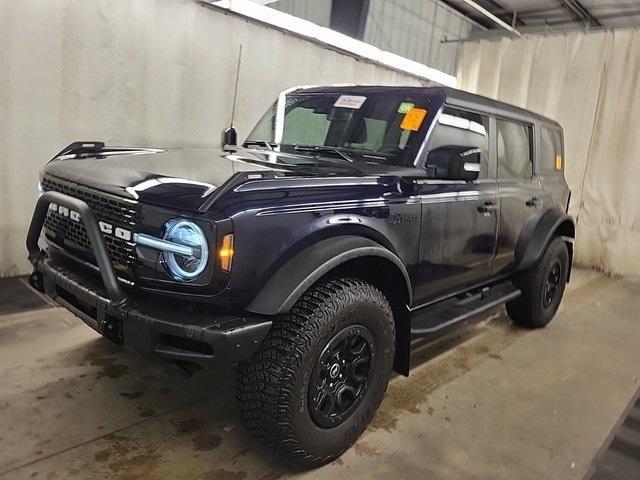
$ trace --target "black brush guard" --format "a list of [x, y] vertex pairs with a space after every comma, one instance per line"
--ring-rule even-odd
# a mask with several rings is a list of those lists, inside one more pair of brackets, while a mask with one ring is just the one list
[[[258, 348], [271, 327], [272, 320], [264, 318], [214, 314], [210, 312], [193, 312], [186, 308], [186, 303], [163, 302], [161, 297], [126, 293], [122, 287], [111, 262], [105, 242], [94, 214], [86, 202], [55, 191], [49, 191], [42, 194], [37, 202], [28, 232], [26, 243], [30, 261], [34, 267], [31, 284], [80, 318], [89, 326], [114, 342], [144, 354], [156, 354], [166, 358], [203, 364], [212, 362], [235, 363], [248, 359]], [[51, 258], [39, 246], [40, 236], [51, 202], [78, 212], [89, 237], [99, 274], [99, 280], [69, 264]]]

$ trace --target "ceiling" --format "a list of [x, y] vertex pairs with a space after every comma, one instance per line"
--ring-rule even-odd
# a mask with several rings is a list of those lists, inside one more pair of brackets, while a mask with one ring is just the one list
[[[477, 4], [484, 8], [521, 32], [578, 30], [598, 28], [619, 28], [640, 26], [640, 0], [472, 0]], [[495, 22], [472, 8], [463, 0], [443, 0], [443, 1], [490, 30], [507, 32]]]

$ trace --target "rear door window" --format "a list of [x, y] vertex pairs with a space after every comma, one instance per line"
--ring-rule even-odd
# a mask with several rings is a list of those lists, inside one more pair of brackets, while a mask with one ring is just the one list
[[504, 120], [496, 120], [497, 140], [498, 176], [499, 179], [507, 179], [520, 180], [532, 177], [533, 172], [532, 163], [532, 128], [530, 125]]

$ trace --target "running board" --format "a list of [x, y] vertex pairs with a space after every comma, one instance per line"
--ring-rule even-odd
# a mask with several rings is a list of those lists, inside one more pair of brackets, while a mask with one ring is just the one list
[[482, 312], [516, 298], [521, 295], [521, 291], [509, 281], [505, 281], [461, 297], [457, 297], [432, 306], [426, 307], [414, 313], [412, 317], [411, 332], [412, 338], [426, 337], [432, 335], [453, 325], [464, 321]]

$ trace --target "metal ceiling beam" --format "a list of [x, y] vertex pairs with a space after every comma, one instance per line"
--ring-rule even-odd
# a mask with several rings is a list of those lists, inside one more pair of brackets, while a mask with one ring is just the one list
[[519, 37], [521, 35], [519, 31], [508, 24], [489, 11], [472, 0], [460, 0], [473, 9], [491, 20], [502, 28]]
[[[502, 20], [507, 23], [512, 22], [512, 16], [513, 18], [513, 12], [509, 11], [508, 13], [505, 13], [505, 8], [501, 4], [494, 0], [473, 0], [478, 4], [492, 13]], [[525, 24], [517, 18], [517, 25], [520, 26]], [[511, 23], [511, 26], [516, 27], [513, 23]]]
[[613, 13], [599, 14], [597, 18], [599, 20], [609, 20], [629, 17], [630, 16], [640, 16], [640, 9], [635, 10], [626, 10], [621, 12]]
[[[527, 15], [533, 13], [542, 13], [552, 11], [565, 11], [563, 7], [559, 5], [551, 5], [543, 7], [529, 8], [518, 9], [517, 11], [518, 15]], [[497, 15], [511, 15], [514, 10], [505, 8], [501, 8], [498, 10], [493, 10], [493, 13]]]
[[[566, 12], [556, 12], [558, 13], [536, 14], [532, 14], [522, 15], [522, 18], [526, 19], [528, 25], [553, 24], [553, 22], [565, 23], [569, 24], [578, 22], [572, 18], [567, 17]], [[634, 16], [640, 16], [640, 9], [636, 8], [635, 10], [625, 10], [620, 12], [612, 13], [599, 14], [597, 18], [599, 21], [616, 19]], [[581, 21], [577, 23], [585, 23]]]
[[575, 18], [575, 20], [591, 26], [599, 27], [601, 24], [585, 6], [583, 6], [579, 0], [559, 0], [560, 4]]
[[[604, 12], [612, 9], [616, 12], [620, 12], [622, 15], [628, 9], [635, 11], [639, 6], [638, 2], [628, 3], [609, 3], [605, 2], [590, 6], [589, 9], [590, 13], [599, 20], [601, 20], [599, 12]], [[557, 5], [548, 5], [543, 7], [539, 7], [518, 9], [517, 12], [519, 17], [528, 17], [535, 15], [549, 13], [567, 13], [566, 8], [559, 4]], [[500, 16], [505, 15], [509, 16], [513, 14], [513, 10], [504, 8], [498, 9], [490, 9], [493, 13]]]
[[[573, 23], [563, 23], [555, 25], [549, 24], [529, 26], [520, 29], [522, 36], [535, 35], [559, 35], [577, 31], [593, 33], [598, 32], [611, 31], [612, 27], [586, 27], [581, 23], [571, 22]], [[444, 44], [469, 42], [484, 40], [499, 40], [506, 36], [498, 30], [488, 30], [490, 31], [472, 33], [468, 36], [463, 38], [445, 38], [440, 42]], [[638, 29], [640, 25], [634, 26], [617, 27], [620, 29]]]
[[[487, 28], [495, 28], [495, 22], [474, 9], [470, 9], [464, 0], [439, 0], [461, 14], [471, 19]], [[518, 16], [514, 25], [512, 22], [513, 18], [513, 12], [507, 10], [494, 0], [474, 0], [474, 2], [497, 17], [504, 22], [511, 25], [514, 28], [525, 25]], [[435, 3], [438, 0], [430, 0]]]

